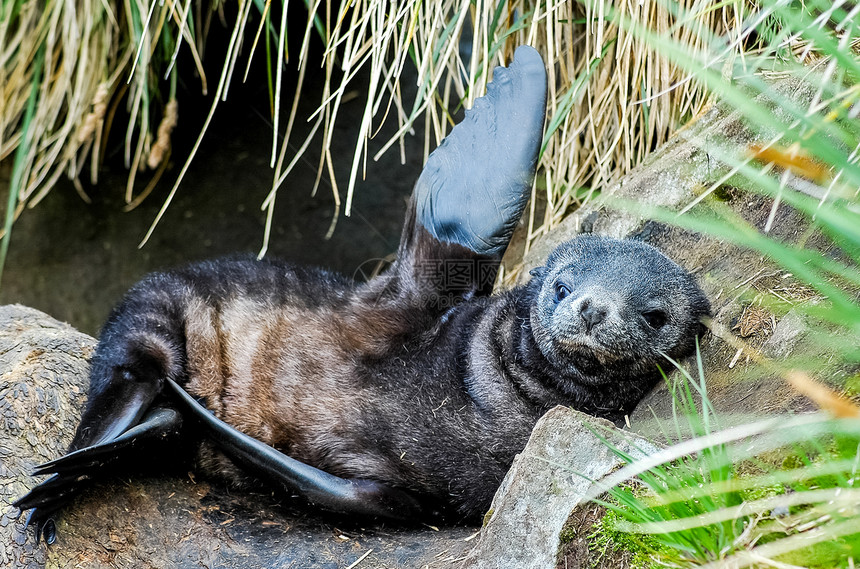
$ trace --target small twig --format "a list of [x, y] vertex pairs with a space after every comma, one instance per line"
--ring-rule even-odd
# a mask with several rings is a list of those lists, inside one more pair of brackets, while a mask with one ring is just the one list
[[373, 552], [373, 549], [370, 549], [360, 557], [354, 562], [345, 569], [353, 569]]
[[736, 365], [740, 357], [743, 353], [743, 348], [738, 348], [738, 349], [735, 355], [728, 365], [728, 368], [731, 369]]

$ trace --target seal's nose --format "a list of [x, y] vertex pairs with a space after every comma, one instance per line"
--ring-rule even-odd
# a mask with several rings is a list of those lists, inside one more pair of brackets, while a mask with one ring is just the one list
[[607, 308], [599, 303], [593, 298], [589, 296], [585, 296], [579, 300], [579, 305], [578, 307], [580, 318], [584, 321], [587, 331], [591, 331], [593, 327], [600, 323], [606, 318], [607, 312]]

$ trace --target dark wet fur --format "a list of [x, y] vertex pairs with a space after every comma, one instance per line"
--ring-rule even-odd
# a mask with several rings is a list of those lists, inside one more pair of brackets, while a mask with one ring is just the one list
[[[286, 485], [320, 507], [346, 513], [419, 520], [439, 514], [452, 519], [475, 519], [484, 512], [516, 453], [522, 450], [537, 419], [554, 405], [568, 405], [618, 422], [660, 378], [658, 366], [691, 353], [709, 304], [691, 276], [648, 245], [583, 236], [559, 247], [528, 284], [490, 297], [499, 261], [528, 197], [542, 137], [546, 78], [538, 52], [521, 46], [509, 72], [497, 71], [497, 85], [432, 156], [415, 188], [396, 262], [386, 273], [361, 285], [325, 270], [246, 258], [222, 259], [150, 275], [130, 290], [104, 327], [93, 359], [88, 403], [70, 450], [75, 452], [46, 465], [39, 474], [58, 473], [15, 504], [34, 509], [37, 534], [51, 534], [50, 515], [70, 499], [107, 458], [131, 453], [140, 459], [148, 445], [194, 444], [199, 469], [237, 483], [249, 479], [246, 470]], [[164, 453], [155, 450], [151, 462], [163, 461]]]
[[[90, 445], [101, 436], [102, 416], [125, 404], [125, 386], [138, 382], [162, 383], [165, 377], [173, 378], [223, 420], [292, 457], [340, 477], [377, 480], [451, 506], [458, 516], [473, 518], [484, 512], [515, 454], [522, 449], [537, 418], [556, 404], [568, 405], [617, 421], [659, 380], [660, 351], [678, 359], [690, 353], [708, 304], [691, 278], [649, 246], [635, 252], [664, 262], [673, 272], [663, 278], [664, 304], [678, 309], [666, 326], [677, 332], [671, 345], [635, 346], [649, 341], [640, 321], [625, 331], [631, 340], [617, 360], [602, 366], [575, 353], [552, 364], [545, 353], [559, 353], [543, 331], [535, 338], [536, 314], [550, 314], [560, 306], [546, 292], [572, 262], [581, 268], [599, 260], [601, 270], [577, 269], [581, 284], [589, 282], [582, 274], [606, 275], [605, 249], [616, 242], [586, 237], [562, 246], [528, 284], [494, 296], [486, 296], [487, 282], [474, 280], [468, 288], [445, 286], [445, 279], [428, 278], [426, 268], [442, 258], [479, 262], [467, 249], [435, 241], [410, 217], [397, 262], [388, 273], [360, 285], [328, 271], [248, 258], [221, 259], [147, 277], [132, 289], [106, 323], [93, 363], [89, 401], [71, 450]], [[244, 476], [228, 459], [207, 445], [200, 454], [200, 469], [237, 481]], [[635, 283], [625, 273], [614, 281], [634, 303], [648, 271]]]

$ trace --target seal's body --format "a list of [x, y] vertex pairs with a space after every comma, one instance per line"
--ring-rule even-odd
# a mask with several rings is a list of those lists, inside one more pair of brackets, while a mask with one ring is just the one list
[[[641, 243], [585, 236], [561, 245], [526, 285], [495, 295], [489, 294], [498, 264], [523, 207], [533, 175], [543, 109], [528, 121], [539, 133], [529, 145], [514, 144], [517, 167], [492, 186], [504, 205], [481, 217], [482, 200], [474, 199], [464, 208], [454, 208], [447, 154], [466, 144], [512, 167], [501, 148], [485, 148], [469, 138], [484, 119], [451, 134], [452, 143], [434, 153], [416, 187], [395, 263], [387, 272], [361, 285], [328, 272], [271, 261], [227, 259], [151, 275], [135, 286], [108, 319], [93, 359], [89, 400], [68, 456], [43, 466], [39, 473], [58, 473], [17, 503], [22, 508], [36, 507], [38, 528], [52, 538], [49, 516], [77, 490], [81, 476], [137, 444], [208, 434], [198, 458], [199, 468], [235, 481], [247, 478], [242, 469], [282, 484], [324, 508], [348, 513], [406, 519], [442, 513], [470, 519], [484, 513], [501, 479], [541, 414], [557, 404], [567, 405], [617, 421], [660, 379], [659, 364], [691, 354], [709, 304], [691, 276], [655, 249]], [[510, 89], [529, 89], [530, 53], [516, 52], [520, 63], [488, 98], [494, 122], [511, 98]], [[493, 128], [492, 145], [517, 128]]]

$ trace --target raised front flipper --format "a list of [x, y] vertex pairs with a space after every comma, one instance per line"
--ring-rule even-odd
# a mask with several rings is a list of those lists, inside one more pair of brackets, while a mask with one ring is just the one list
[[314, 505], [333, 512], [352, 515], [378, 517], [399, 520], [413, 520], [429, 513], [417, 498], [407, 491], [395, 489], [373, 480], [340, 478], [294, 459], [221, 421], [172, 380], [168, 380], [169, 385], [190, 413], [198, 419], [214, 443], [239, 466], [255, 474], [277, 482], [306, 499]]
[[54, 474], [13, 504], [22, 510], [32, 509], [26, 523], [35, 525], [37, 540], [43, 535], [47, 543], [55, 541], [55, 531], [52, 516], [84, 488], [99, 478], [105, 478], [125, 470], [129, 463], [139, 463], [141, 452], [178, 435], [182, 424], [182, 419], [178, 412], [169, 408], [157, 408], [144, 415], [142, 421], [113, 439], [80, 449], [62, 457], [39, 466], [33, 475]]
[[425, 299], [430, 295], [440, 295], [456, 302], [473, 294], [490, 294], [500, 261], [528, 200], [534, 178], [542, 138], [546, 104], [546, 71], [540, 55], [532, 47], [522, 46], [515, 51], [514, 60], [508, 68], [496, 68], [486, 95], [476, 100], [473, 107], [430, 156], [416, 184], [398, 257], [400, 277], [412, 269], [411, 282]]
[[508, 68], [496, 68], [486, 95], [476, 100], [472, 109], [466, 111], [465, 119], [456, 126], [429, 158], [415, 188], [415, 198], [418, 222], [440, 241], [462, 245], [481, 255], [501, 257], [521, 216], [529, 196], [535, 173], [542, 136], [546, 104], [546, 73], [543, 61], [537, 51], [528, 46], [522, 46], [515, 51], [514, 60]]

